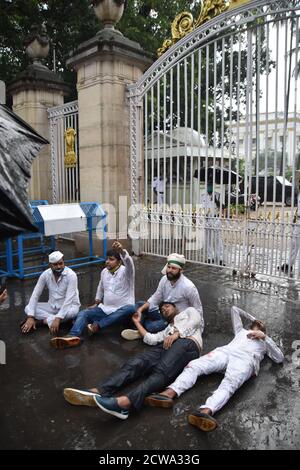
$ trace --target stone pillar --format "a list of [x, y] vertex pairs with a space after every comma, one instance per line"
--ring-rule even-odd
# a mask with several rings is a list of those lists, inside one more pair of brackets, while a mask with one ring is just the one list
[[129, 203], [130, 199], [130, 133], [129, 104], [127, 98], [127, 86], [137, 81], [148, 67], [153, 63], [152, 56], [144, 52], [139, 44], [123, 37], [121, 33], [113, 29], [105, 28], [92, 39], [80, 45], [67, 64], [77, 71], [77, 82], [79, 109], [80, 170], [80, 177], [81, 197], [82, 201], [96, 201], [102, 203], [114, 205], [119, 215], [119, 196], [127, 196]]
[[[8, 85], [8, 93], [13, 97], [13, 111], [23, 119], [45, 138], [50, 140], [50, 129], [47, 108], [64, 104], [64, 96], [69, 93], [69, 88], [60, 77], [43, 65], [39, 59], [45, 58], [49, 51], [49, 42], [44, 27], [40, 28], [33, 26], [30, 36], [25, 43], [28, 56], [33, 60], [33, 64], [29, 65], [17, 78]], [[29, 190], [29, 199], [46, 199], [50, 201], [52, 197], [51, 158], [51, 154], [50, 145], [46, 145], [41, 151], [35, 160], [32, 166], [32, 175]]]

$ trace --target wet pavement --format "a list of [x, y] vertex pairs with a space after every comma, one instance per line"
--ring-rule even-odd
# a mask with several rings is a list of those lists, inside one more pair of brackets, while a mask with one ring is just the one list
[[[249, 311], [267, 323], [269, 333], [283, 349], [286, 357], [284, 365], [273, 364], [268, 358], [263, 361], [259, 377], [250, 379], [216, 416], [220, 426], [214, 433], [203, 434], [187, 423], [187, 414], [203, 401], [220, 383], [222, 376], [218, 374], [200, 378], [195, 386], [178, 400], [172, 411], [144, 407], [140, 414], [132, 414], [127, 421], [122, 421], [104, 414], [98, 409], [83, 407], [74, 407], [65, 402], [62, 393], [63, 388], [68, 386], [87, 388], [93, 386], [118, 368], [126, 359], [147, 347], [140, 341], [126, 342], [119, 336], [123, 326], [114, 326], [85, 341], [81, 347], [60, 351], [53, 350], [49, 345], [50, 336], [47, 327], [42, 327], [28, 336], [21, 336], [18, 326], [36, 280], [9, 281], [10, 300], [0, 307], [0, 338], [6, 343], [6, 365], [0, 365], [0, 405], [1, 409], [0, 426], [0, 449], [150, 449], [187, 449], [197, 451], [207, 449], [300, 449], [300, 397], [299, 393], [300, 365], [292, 362], [293, 342], [300, 339], [300, 289], [291, 281], [282, 284], [270, 283], [267, 279], [255, 280], [233, 278], [229, 272], [210, 267], [188, 264], [186, 274], [198, 287], [203, 305], [206, 325], [204, 335], [204, 353], [233, 339], [229, 309], [234, 304]], [[146, 256], [135, 260], [137, 273], [136, 280], [137, 300], [145, 299], [154, 291], [161, 276], [160, 271], [164, 263], [162, 259]], [[85, 267], [78, 271], [82, 307], [91, 304], [94, 298], [99, 278], [99, 268]]]

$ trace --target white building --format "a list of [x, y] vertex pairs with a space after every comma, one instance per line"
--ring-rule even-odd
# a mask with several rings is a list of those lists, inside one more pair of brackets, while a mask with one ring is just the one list
[[[229, 153], [227, 148], [214, 148], [211, 146], [207, 146], [205, 136], [190, 128], [179, 127], [165, 133], [162, 131], [155, 131], [145, 139], [144, 149], [147, 162], [145, 166], [145, 179], [148, 183], [145, 189], [146, 193], [146, 200], [151, 201], [156, 200], [156, 195], [153, 194], [153, 187], [158, 176], [162, 179], [160, 186], [164, 186], [165, 198], [166, 203], [171, 204], [178, 203], [182, 204], [183, 202], [196, 204], [199, 200], [199, 195], [204, 189], [205, 185], [203, 182], [199, 183], [193, 176], [195, 171], [203, 166], [220, 165], [227, 167], [229, 162]], [[221, 191], [217, 185], [215, 189]]]
[[[277, 152], [277, 154], [281, 154], [284, 143], [284, 138], [285, 118], [283, 112], [277, 113], [273, 112], [268, 114], [264, 113], [260, 114], [259, 126], [257, 130], [255, 115], [251, 124], [242, 120], [232, 123], [231, 127], [232, 131], [232, 140], [235, 145], [235, 151], [239, 158], [244, 159], [247, 154], [246, 148], [252, 146], [252, 159], [256, 157], [257, 151], [261, 154], [267, 150], [269, 152]], [[291, 167], [295, 164], [295, 169], [297, 170], [300, 149], [300, 113], [289, 113], [287, 125], [286, 144], [287, 160], [286, 165]], [[247, 136], [251, 135], [252, 141], [250, 144]], [[227, 123], [229, 130], [231, 125]]]

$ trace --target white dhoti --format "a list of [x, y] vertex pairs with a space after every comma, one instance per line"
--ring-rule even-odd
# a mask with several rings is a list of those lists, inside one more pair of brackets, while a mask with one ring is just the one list
[[252, 376], [254, 372], [253, 365], [253, 361], [251, 357], [244, 357], [240, 358], [234, 354], [230, 354], [227, 349], [219, 348], [203, 356], [190, 362], [172, 385], [168, 387], [175, 391], [178, 396], [179, 396], [194, 385], [200, 376], [218, 372], [225, 372], [225, 376], [217, 390], [210, 396], [204, 405], [199, 408], [209, 408], [213, 414], [222, 408], [239, 387]]
[[164, 194], [163, 192], [159, 192], [158, 194], [157, 192], [157, 202], [159, 205], [163, 205], [164, 203]]
[[[26, 309], [25, 307], [25, 312], [27, 315], [33, 313], [36, 320], [44, 321], [50, 328], [56, 316], [60, 310], [60, 308], [54, 308], [47, 302], [39, 302], [36, 307], [35, 312], [30, 312], [27, 305]], [[79, 306], [70, 306], [69, 309], [63, 319], [61, 319], [61, 322], [64, 322], [76, 317], [79, 311]]]

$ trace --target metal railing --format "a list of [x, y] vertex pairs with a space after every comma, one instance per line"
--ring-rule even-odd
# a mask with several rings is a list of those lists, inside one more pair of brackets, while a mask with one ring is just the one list
[[[78, 113], [78, 102], [74, 101], [66, 104], [48, 109], [48, 114], [50, 122], [50, 134], [52, 170], [52, 203], [63, 203], [80, 202], [79, 152]], [[77, 165], [73, 168], [65, 168], [65, 162], [66, 146], [65, 137], [65, 133], [68, 128], [74, 129], [76, 133], [75, 137], [74, 148], [77, 159]]]
[[142, 232], [141, 251], [164, 256], [173, 251], [183, 252], [190, 261], [230, 267], [241, 272], [294, 277], [299, 279], [300, 239], [300, 196], [298, 202], [300, 171], [300, 96], [299, 92], [300, 56], [299, 1], [255, 1], [219, 16], [187, 35], [161, 56], [137, 83], [129, 87], [131, 118], [131, 163], [132, 173], [131, 190], [132, 204], [142, 204], [141, 219]]

